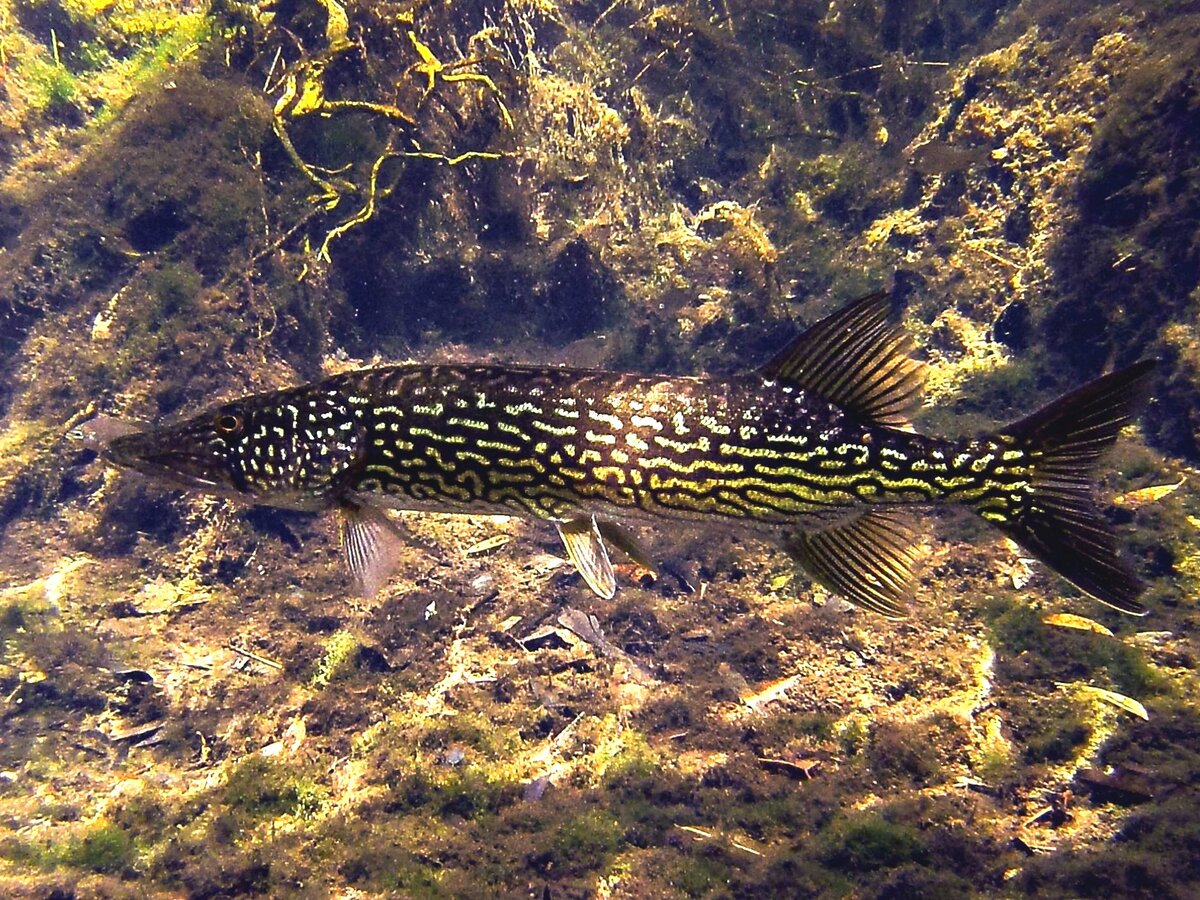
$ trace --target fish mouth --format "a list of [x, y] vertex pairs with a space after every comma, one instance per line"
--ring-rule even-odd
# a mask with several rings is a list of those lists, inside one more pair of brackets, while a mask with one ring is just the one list
[[229, 479], [221, 462], [209, 456], [162, 446], [162, 440], [153, 433], [133, 433], [117, 437], [101, 450], [102, 456], [116, 465], [136, 471], [160, 481], [168, 482], [181, 487], [202, 489], [210, 492], [231, 487], [228, 483]]
[[149, 457], [119, 463], [124, 466], [161, 481], [171, 483], [180, 487], [204, 489], [211, 492], [229, 486], [200, 472], [204, 463], [195, 457], [184, 454], [164, 454], [158, 457]]

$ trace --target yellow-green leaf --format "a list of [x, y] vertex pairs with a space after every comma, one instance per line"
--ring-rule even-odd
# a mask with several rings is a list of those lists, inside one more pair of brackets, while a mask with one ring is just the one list
[[1145, 720], [1149, 720], [1148, 712], [1142, 703], [1125, 695], [1112, 691], [1088, 685], [1078, 685], [1079, 688], [1108, 704]]
[[501, 547], [509, 543], [511, 539], [509, 536], [500, 534], [492, 536], [477, 543], [466, 549], [465, 553], [469, 556], [481, 555]]
[[794, 572], [787, 572], [775, 576], [771, 579], [769, 585], [772, 592], [777, 592], [783, 589], [794, 579]]
[[1179, 489], [1186, 481], [1186, 477], [1182, 475], [1178, 482], [1145, 487], [1131, 491], [1114, 498], [1114, 503], [1130, 508], [1136, 508], [1162, 499]]
[[1065, 628], [1087, 631], [1112, 637], [1113, 633], [1105, 626], [1091, 619], [1071, 613], [1057, 613], [1044, 616], [1042, 620], [1044, 624]]
[[326, 37], [331, 52], [339, 52], [346, 49], [353, 44], [348, 38], [349, 24], [349, 19], [342, 4], [334, 0], [321, 0], [321, 4], [325, 7], [328, 16], [326, 28]]

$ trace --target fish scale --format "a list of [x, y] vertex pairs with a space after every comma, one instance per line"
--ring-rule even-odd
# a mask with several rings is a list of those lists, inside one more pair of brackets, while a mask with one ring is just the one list
[[601, 597], [616, 591], [609, 544], [645, 562], [645, 554], [621, 523], [696, 520], [773, 533], [810, 574], [861, 606], [898, 617], [915, 590], [915, 534], [901, 508], [934, 504], [961, 504], [996, 525], [1088, 593], [1126, 612], [1140, 613], [1140, 584], [1090, 497], [1092, 471], [1146, 392], [1153, 363], [1143, 362], [1096, 380], [994, 434], [953, 440], [919, 434], [907, 422], [918, 399], [924, 368], [910, 356], [911, 341], [895, 324], [886, 295], [875, 293], [821, 320], [756, 372], [725, 378], [672, 377], [565, 368], [487, 365], [403, 365], [345, 373], [304, 386], [240, 398], [180, 423], [116, 437], [105, 449], [109, 460], [179, 483], [277, 506], [339, 510], [347, 561], [364, 591], [378, 590], [392, 569], [402, 537], [384, 508], [459, 513], [506, 513], [553, 521], [577, 570]]
[[[1019, 490], [1028, 483], [1028, 469], [1015, 465], [981, 469], [980, 463], [1001, 450], [997, 442], [951, 442], [893, 430], [856, 428], [838, 408], [789, 385], [751, 375], [714, 386], [702, 379], [641, 377], [585, 370], [479, 366], [399, 366], [335, 377], [303, 392], [288, 391], [264, 400], [250, 419], [242, 466], [248, 485], [269, 492], [282, 472], [269, 449], [278, 438], [279, 457], [300, 458], [295, 446], [316, 444], [309, 456], [322, 461], [361, 452], [361, 459], [342, 488], [390, 497], [397, 507], [446, 512], [471, 512], [503, 506], [545, 519], [602, 506], [621, 514], [689, 518], [717, 515], [764, 526], [791, 524], [798, 515], [867, 502], [930, 502], [953, 496]], [[333, 483], [342, 463], [332, 462], [327, 470], [304, 465], [291, 471], [297, 490]], [[345, 428], [364, 436], [351, 441], [333, 441]], [[291, 411], [312, 410], [306, 421]]]

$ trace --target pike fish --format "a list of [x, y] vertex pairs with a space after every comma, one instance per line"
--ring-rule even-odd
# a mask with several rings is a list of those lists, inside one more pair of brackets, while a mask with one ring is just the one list
[[807, 574], [857, 606], [899, 619], [915, 594], [915, 536], [907, 509], [946, 504], [964, 507], [985, 519], [1087, 594], [1125, 613], [1142, 615], [1141, 584], [1092, 498], [1093, 471], [1147, 394], [1154, 362], [1146, 360], [1094, 380], [1019, 421], [982, 436], [948, 439], [915, 433], [908, 421], [923, 386], [924, 366], [911, 357], [912, 342], [895, 321], [888, 295], [876, 292], [816, 323], [755, 372], [723, 378], [650, 376], [586, 369], [497, 365], [396, 365], [345, 373], [302, 386], [243, 397], [175, 424], [112, 436], [101, 449], [107, 460], [183, 486], [279, 507], [338, 511], [345, 560], [358, 585], [370, 596], [390, 577], [404, 536], [385, 509], [526, 516], [553, 523], [574, 566], [597, 595], [611, 599], [617, 588], [609, 547], [647, 562], [627, 524], [682, 520], [760, 531], [780, 540]]

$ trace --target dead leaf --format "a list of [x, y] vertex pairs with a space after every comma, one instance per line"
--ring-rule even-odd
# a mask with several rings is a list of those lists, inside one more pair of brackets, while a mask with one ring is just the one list
[[306, 738], [307, 734], [306, 725], [303, 716], [298, 716], [289, 726], [286, 730], [282, 738], [285, 748], [289, 754], [297, 751]]
[[133, 668], [111, 670], [113, 675], [123, 682], [141, 684], [149, 684], [154, 682], [154, 678], [152, 674], [144, 670]]
[[1024, 557], [1018, 557], [1015, 562], [1011, 576], [1011, 580], [1015, 589], [1021, 590], [1032, 580], [1034, 572], [1034, 563], [1037, 561]]
[[282, 671], [283, 665], [278, 662], [241, 647], [232, 642], [228, 642], [226, 647], [240, 656], [243, 661], [249, 660], [260, 664], [276, 671]]
[[781, 772], [801, 780], [811, 780], [817, 773], [821, 765], [820, 760], [810, 759], [791, 760], [780, 758], [757, 757], [757, 761], [765, 769]]
[[574, 635], [564, 629], [557, 628], [552, 626], [544, 626], [519, 641], [524, 648], [531, 651], [546, 649], [566, 649], [572, 646], [575, 640]]
[[1027, 828], [1043, 820], [1052, 817], [1054, 813], [1054, 809], [1050, 805], [1042, 808], [1025, 820], [1022, 824], [1022, 828]]
[[1051, 845], [1037, 844], [1031, 842], [1018, 835], [1013, 837], [1013, 845], [1017, 848], [1030, 855], [1035, 855], [1044, 854], [1052, 852], [1055, 848]]
[[1148, 721], [1149, 717], [1148, 712], [1142, 703], [1125, 695], [1116, 692], [1086, 684], [1071, 684], [1059, 683], [1059, 687], [1072, 688], [1077, 688], [1096, 697], [1102, 701], [1116, 708]]
[[1187, 476], [1181, 476], [1178, 482], [1151, 486], [1134, 490], [1118, 496], [1114, 498], [1114, 503], [1118, 505], [1133, 509], [1158, 501], [1174, 492], [1184, 485]]
[[480, 541], [465, 550], [465, 555], [470, 556], [475, 556], [482, 555], [500, 548], [504, 546], [512, 540], [509, 536], [501, 534]]
[[507, 633], [521, 621], [522, 621], [523, 617], [519, 615], [512, 615], [507, 618], [497, 626], [496, 630], [500, 633]]
[[570, 631], [578, 637], [594, 647], [604, 656], [613, 656], [617, 655], [615, 647], [604, 637], [596, 617], [571, 607], [566, 607], [557, 618], [557, 624]]
[[522, 796], [523, 801], [536, 803], [540, 801], [544, 795], [547, 788], [550, 784], [550, 778], [544, 775], [534, 779], [526, 784], [523, 791]]
[[140, 725], [125, 729], [118, 729], [106, 734], [105, 737], [112, 743], [137, 743], [157, 733], [165, 723], [161, 721], [147, 725]]
[[1174, 637], [1173, 632], [1167, 631], [1146, 631], [1136, 633], [1130, 637], [1131, 641], [1138, 644], [1142, 644], [1152, 646], [1160, 645]]
[[1138, 802], [1151, 799], [1155, 796], [1155, 788], [1151, 774], [1127, 767], [1113, 767], [1110, 771], [1094, 768], [1083, 768], [1076, 773], [1076, 779], [1095, 792], [1104, 795], [1115, 795], [1121, 802]]
[[793, 688], [800, 683], [803, 678], [798, 674], [772, 682], [756, 692], [743, 694], [741, 698], [743, 705], [752, 711], [757, 712], [762, 707], [782, 698]]
[[532, 568], [535, 573], [542, 576], [550, 573], [567, 564], [567, 560], [561, 557], [547, 553], [538, 553], [529, 558], [527, 562], [527, 566]]
[[1113, 632], [1103, 625], [1088, 618], [1079, 615], [1068, 613], [1056, 613], [1044, 616], [1042, 620], [1044, 624], [1051, 625], [1056, 627], [1086, 631], [1111, 637], [1113, 636]]

